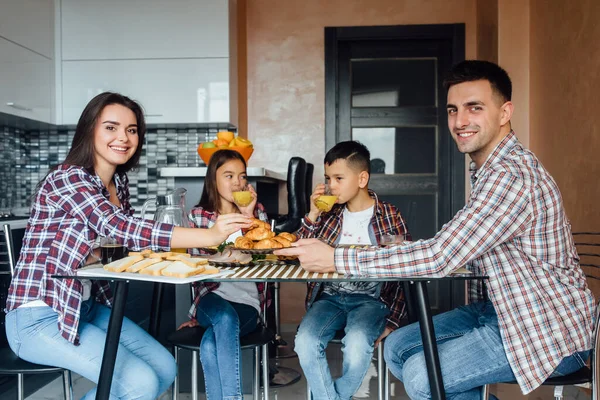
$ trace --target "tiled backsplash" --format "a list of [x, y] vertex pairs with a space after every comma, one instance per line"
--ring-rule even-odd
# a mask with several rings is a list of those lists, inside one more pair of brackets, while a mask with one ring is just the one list
[[[74, 128], [57, 127], [56, 130], [27, 130], [0, 125], [0, 209], [30, 206], [36, 185], [45, 175], [51, 166], [59, 163], [64, 160], [70, 147], [74, 132]], [[227, 129], [232, 130], [232, 125], [188, 128], [171, 127], [161, 128], [149, 126], [140, 163], [139, 168], [129, 173], [131, 200], [132, 205], [138, 210], [148, 197], [163, 194], [174, 188], [174, 178], [159, 178], [159, 169], [163, 167], [191, 167], [204, 165], [197, 153], [197, 145], [204, 141], [214, 139], [219, 130]]]

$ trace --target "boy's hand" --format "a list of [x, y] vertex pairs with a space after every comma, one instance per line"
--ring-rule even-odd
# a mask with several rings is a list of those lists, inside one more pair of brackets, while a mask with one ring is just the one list
[[176, 329], [179, 330], [186, 327], [194, 327], [199, 325], [198, 321], [195, 319], [190, 319], [192, 320], [183, 323]]
[[308, 218], [314, 223], [322, 212], [316, 207], [315, 201], [319, 196], [324, 195], [325, 191], [325, 184], [321, 183], [316, 185], [312, 194], [310, 198], [310, 209], [308, 214]]
[[375, 341], [374, 348], [377, 348], [382, 340], [386, 338], [392, 331], [392, 329], [388, 327], [386, 327], [383, 332], [377, 340]]

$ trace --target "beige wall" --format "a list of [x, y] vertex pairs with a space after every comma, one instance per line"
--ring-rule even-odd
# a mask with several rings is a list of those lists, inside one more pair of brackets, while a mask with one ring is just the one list
[[[319, 180], [323, 173], [324, 143], [324, 27], [413, 24], [466, 23], [466, 57], [473, 58], [476, 54], [475, 22], [476, 0], [460, 0], [449, 2], [445, 0], [322, 0], [291, 1], [271, 0], [248, 0], [246, 12], [248, 102], [248, 136], [255, 144], [255, 151], [249, 163], [285, 171], [290, 157], [300, 155], [315, 165], [315, 180]], [[282, 319], [284, 323], [297, 323], [303, 314], [304, 285], [290, 284], [282, 287]]]

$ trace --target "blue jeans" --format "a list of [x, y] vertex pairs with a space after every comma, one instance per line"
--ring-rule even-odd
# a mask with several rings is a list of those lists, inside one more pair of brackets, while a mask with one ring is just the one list
[[[60, 367], [73, 371], [96, 383], [99, 377], [110, 312], [109, 308], [91, 299], [82, 303], [79, 329], [80, 345], [76, 346], [63, 338], [58, 330], [58, 314], [48, 306], [14, 309], [6, 315], [6, 329], [8, 341], [11, 348], [20, 358], [35, 363]], [[124, 318], [117, 355], [110, 395], [110, 399], [154, 399], [167, 390], [174, 380], [176, 373], [176, 364], [170, 352], [131, 320]], [[95, 399], [96, 388], [85, 394], [84, 399]]]
[[245, 335], [255, 330], [257, 326], [258, 312], [254, 307], [247, 305], [228, 301], [213, 293], [209, 293], [202, 298], [197, 309], [196, 318], [200, 325], [206, 329], [200, 344], [200, 358], [204, 373], [207, 399], [214, 400], [242, 400], [241, 378], [242, 374], [240, 337]]
[[[334, 295], [322, 294], [318, 300], [313, 303], [302, 320], [295, 339], [295, 350], [315, 400], [321, 399], [350, 400], [360, 386], [369, 367], [373, 353], [374, 343], [383, 331], [389, 310], [386, 305], [374, 298], [366, 295]], [[330, 340], [334, 338], [336, 332], [344, 328], [345, 335], [342, 340], [343, 364], [342, 376], [334, 382], [330, 372], [326, 357], [325, 350]]]
[[[475, 400], [480, 398], [481, 387], [487, 384], [505, 382], [511, 382], [516, 380], [506, 356], [499, 330], [497, 316], [491, 301], [474, 303], [436, 316], [433, 319], [443, 381], [447, 398], [457, 400]], [[419, 324], [415, 323], [397, 330], [387, 337], [384, 351], [387, 364], [392, 373], [404, 383], [405, 390], [411, 399], [431, 399], [431, 394], [423, 350]], [[552, 376], [565, 375], [580, 369], [584, 364], [590, 351], [584, 351], [564, 358]]]

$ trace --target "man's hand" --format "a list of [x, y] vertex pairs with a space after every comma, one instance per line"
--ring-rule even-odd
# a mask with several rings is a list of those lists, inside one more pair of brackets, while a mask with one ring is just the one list
[[386, 338], [393, 330], [391, 328], [387, 327], [386, 327], [383, 332], [380, 336], [375, 342], [374, 347], [377, 348], [382, 340]]
[[325, 243], [317, 239], [302, 239], [297, 242], [292, 243], [292, 247], [273, 251], [275, 255], [293, 256], [297, 256], [300, 261], [302, 268], [310, 272], [326, 273], [327, 272], [335, 272], [334, 261], [334, 249]]
[[179, 330], [185, 327], [192, 327], [199, 326], [199, 324], [197, 320], [195, 319], [191, 319], [191, 320], [184, 322], [176, 329]]

